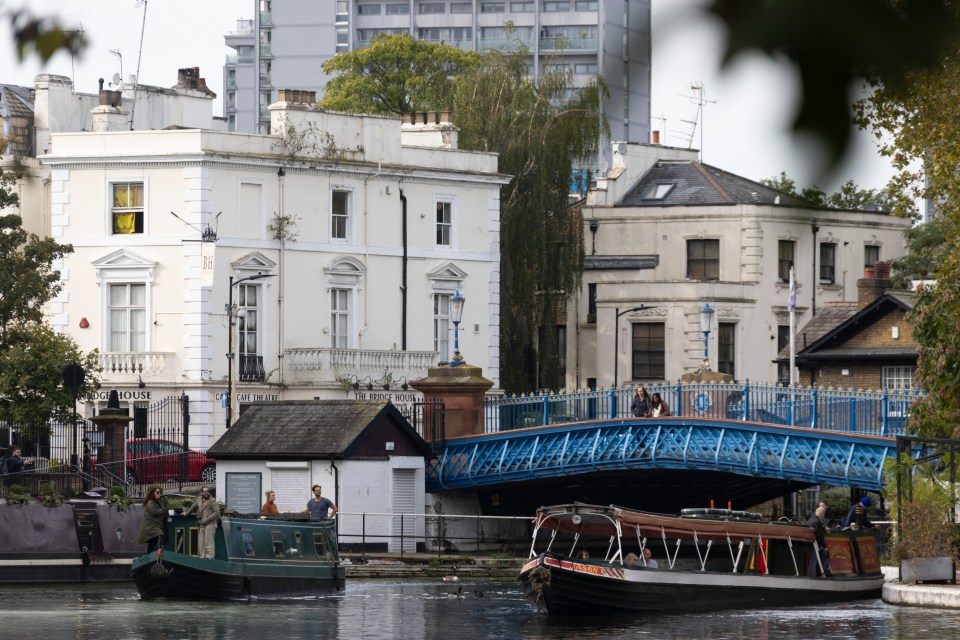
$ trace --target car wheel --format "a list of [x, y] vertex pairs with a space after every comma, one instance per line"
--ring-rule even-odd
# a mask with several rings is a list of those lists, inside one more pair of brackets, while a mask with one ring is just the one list
[[201, 471], [200, 477], [201, 483], [212, 485], [216, 483], [216, 466], [212, 464], [208, 464], [203, 467]]
[[132, 470], [128, 468], [126, 471], [126, 484], [136, 484], [137, 480]]

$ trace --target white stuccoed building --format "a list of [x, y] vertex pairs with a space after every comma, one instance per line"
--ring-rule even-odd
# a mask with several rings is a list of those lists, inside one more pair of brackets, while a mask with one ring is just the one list
[[60, 266], [64, 288], [49, 310], [54, 328], [73, 337], [83, 350], [99, 349], [105, 369], [100, 397], [88, 414], [106, 402], [108, 389], [118, 389], [123, 407], [145, 406], [185, 393], [189, 398], [191, 446], [205, 448], [227, 429], [228, 362], [232, 372], [232, 422], [252, 401], [325, 398], [416, 400], [415, 392], [404, 387], [450, 356], [453, 339], [448, 299], [459, 288], [467, 299], [460, 335], [461, 352], [497, 384], [499, 380], [499, 193], [509, 178], [498, 173], [496, 154], [458, 151], [455, 128], [440, 114], [420, 114], [421, 122], [318, 111], [312, 92], [285, 91], [271, 108], [273, 133], [264, 135], [177, 128], [147, 132], [110, 127], [103, 131], [52, 134], [50, 152], [40, 158], [50, 170], [51, 234], [57, 241], [72, 244], [75, 250]]
[[50, 235], [51, 192], [49, 187], [50, 169], [42, 164], [37, 157], [51, 153], [51, 134], [69, 132], [119, 130], [158, 130], [173, 126], [226, 131], [227, 125], [225, 118], [211, 116], [214, 94], [207, 86], [197, 67], [177, 69], [177, 83], [168, 87], [140, 84], [133, 74], [121, 82], [99, 84], [97, 92], [77, 91], [69, 77], [47, 74], [36, 75], [32, 88], [0, 84], [0, 133], [12, 142], [0, 158], [0, 166], [15, 170], [18, 177], [14, 186], [21, 200], [15, 211], [23, 218], [25, 229], [41, 236]]
[[[789, 370], [772, 362], [789, 339], [789, 267], [794, 266], [797, 285], [796, 327], [801, 327], [824, 306], [857, 300], [857, 280], [864, 277], [864, 267], [905, 255], [904, 233], [911, 221], [879, 211], [820, 209], [755, 182], [699, 162], [696, 151], [653, 144], [614, 143], [613, 168], [588, 195], [583, 207], [585, 266], [581, 289], [568, 306], [566, 322], [567, 388], [594, 387], [677, 379], [684, 373], [696, 369], [704, 359], [704, 336], [700, 328], [700, 312], [706, 303], [714, 310], [708, 341], [711, 370], [732, 374], [736, 379], [769, 382], [789, 379]], [[804, 348], [799, 336], [796, 349]]]

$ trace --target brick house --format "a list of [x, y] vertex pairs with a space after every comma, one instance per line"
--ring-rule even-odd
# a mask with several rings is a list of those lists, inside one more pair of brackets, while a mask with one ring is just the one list
[[[833, 302], [818, 311], [814, 318], [797, 332], [796, 365], [799, 371], [798, 382], [829, 387], [848, 387], [870, 389], [903, 389], [912, 387], [919, 350], [908, 317], [916, 302], [916, 293], [890, 289], [890, 280], [882, 277], [866, 277], [857, 281], [858, 302]], [[779, 353], [778, 362], [789, 362], [789, 347]]]

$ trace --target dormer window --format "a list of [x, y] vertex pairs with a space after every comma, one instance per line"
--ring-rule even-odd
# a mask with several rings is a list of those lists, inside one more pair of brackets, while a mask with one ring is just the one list
[[644, 200], [662, 200], [669, 194], [675, 185], [672, 183], [658, 183], [648, 190], [644, 196]]

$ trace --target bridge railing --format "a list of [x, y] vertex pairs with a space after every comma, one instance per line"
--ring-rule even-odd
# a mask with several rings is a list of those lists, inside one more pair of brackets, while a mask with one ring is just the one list
[[[903, 435], [913, 402], [924, 395], [918, 390], [872, 390], [811, 387], [789, 387], [776, 384], [744, 381], [725, 383], [657, 383], [645, 385], [649, 394], [659, 393], [669, 407], [672, 416], [728, 419], [865, 434], [888, 436]], [[596, 420], [632, 418], [631, 406], [636, 386], [604, 389], [546, 392], [486, 398], [484, 402], [486, 434], [523, 428]]]

